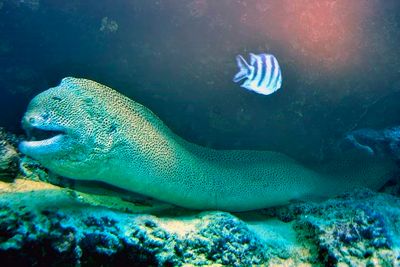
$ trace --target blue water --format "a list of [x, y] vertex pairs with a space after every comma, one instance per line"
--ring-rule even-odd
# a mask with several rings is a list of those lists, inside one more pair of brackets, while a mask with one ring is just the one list
[[[400, 116], [400, 48], [400, 2], [396, 0], [371, 1], [237, 0], [158, 0], [113, 1], [75, 0], [2, 0], [0, 6], [0, 125], [16, 133], [21, 133], [20, 120], [28, 102], [35, 94], [58, 84], [62, 77], [71, 76], [93, 79], [116, 89], [153, 110], [171, 128], [182, 137], [199, 144], [216, 148], [273, 150], [280, 151], [301, 160], [321, 160], [329, 154], [330, 147], [349, 130], [366, 127], [378, 129], [398, 125]], [[284, 79], [282, 88], [273, 95], [263, 96], [246, 91], [231, 81], [237, 70], [235, 56], [250, 53], [271, 53], [278, 56]]]

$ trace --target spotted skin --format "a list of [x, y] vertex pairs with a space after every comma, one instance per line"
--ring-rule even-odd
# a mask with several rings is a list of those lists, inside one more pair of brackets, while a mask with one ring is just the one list
[[358, 186], [376, 188], [386, 181], [382, 177], [393, 167], [391, 162], [368, 159], [343, 160], [317, 170], [307, 168], [283, 154], [270, 151], [226, 150], [216, 150], [202, 147], [188, 142], [173, 133], [157, 116], [144, 106], [124, 96], [115, 90], [90, 80], [67, 77], [59, 85], [41, 93], [32, 100], [22, 121], [23, 126], [28, 133], [34, 128], [57, 130], [62, 133], [55, 138], [42, 141], [25, 141], [20, 144], [20, 150], [29, 156], [36, 159], [53, 172], [66, 177], [83, 180], [98, 180], [128, 190], [181, 206], [196, 209], [216, 209], [230, 211], [245, 211], [286, 204], [293, 200], [311, 197], [325, 197], [340, 193]]

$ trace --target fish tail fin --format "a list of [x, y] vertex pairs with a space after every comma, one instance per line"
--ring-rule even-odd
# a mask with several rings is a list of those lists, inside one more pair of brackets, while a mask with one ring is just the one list
[[234, 76], [233, 81], [234, 82], [236, 83], [240, 81], [250, 75], [251, 71], [251, 68], [245, 60], [241, 55], [238, 55], [236, 58], [237, 64], [239, 68], [239, 72]]

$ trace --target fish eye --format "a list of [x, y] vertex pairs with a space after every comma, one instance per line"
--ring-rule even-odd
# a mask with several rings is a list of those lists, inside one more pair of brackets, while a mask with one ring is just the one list
[[52, 97], [53, 100], [59, 101], [63, 100], [59, 97]]

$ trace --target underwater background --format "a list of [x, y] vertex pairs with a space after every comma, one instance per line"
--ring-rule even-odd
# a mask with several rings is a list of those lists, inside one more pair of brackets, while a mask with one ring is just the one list
[[[15, 133], [22, 133], [20, 121], [28, 103], [34, 95], [58, 84], [63, 77], [70, 76], [92, 79], [115, 89], [150, 108], [177, 134], [194, 143], [220, 149], [247, 149], [280, 151], [304, 162], [320, 161], [327, 157], [332, 145], [347, 132], [359, 128], [383, 128], [398, 125], [400, 113], [398, 101], [400, 94], [400, 2], [396, 0], [372, 1], [290, 0], [158, 0], [135, 1], [89, 0], [2, 0], [0, 4], [0, 125]], [[246, 56], [250, 53], [273, 53], [278, 59], [282, 70], [283, 82], [282, 88], [272, 95], [264, 96], [247, 91], [232, 82], [232, 77], [237, 71], [235, 57], [238, 53]]]
[[[400, 0], [50, 0], [0, 0], [0, 266], [400, 266], [400, 46]], [[143, 147], [132, 145], [126, 137], [132, 128], [145, 140], [178, 140], [176, 136], [162, 133], [160, 139], [140, 123], [144, 121], [163, 130], [163, 125], [146, 112], [140, 114], [138, 126], [129, 128], [114, 122], [137, 123], [137, 117], [110, 121], [107, 116], [124, 113], [118, 93], [111, 102], [95, 94], [77, 117], [66, 111], [75, 98], [66, 98], [59, 102], [61, 98], [47, 91], [37, 105], [27, 106], [35, 95], [57, 85], [67, 76], [89, 79], [108, 86], [149, 108], [178, 135], [193, 143], [216, 149], [262, 150], [266, 152], [199, 150], [185, 142], [166, 142], [177, 146], [148, 143]], [[282, 88], [267, 96], [245, 90], [231, 80], [238, 71], [236, 55], [249, 59], [249, 53], [274, 55], [278, 59], [282, 74]], [[72, 124], [71, 132], [36, 124], [36, 112], [46, 121], [50, 110], [56, 115], [47, 120], [58, 126], [66, 118]], [[90, 136], [96, 138], [94, 153], [61, 145], [64, 134], [91, 148]], [[93, 82], [81, 79], [64, 79], [60, 93], [76, 85], [84, 89], [98, 86]], [[89, 167], [81, 168], [64, 178], [61, 171], [89, 161]], [[148, 161], [130, 157], [157, 151], [162, 155]], [[109, 153], [109, 143], [122, 137], [129, 145], [112, 147], [116, 154]], [[49, 152], [49, 161], [40, 160], [40, 152], [52, 146], [62, 154]], [[107, 112], [92, 113], [93, 102]], [[90, 162], [94, 155], [94, 163], [102, 150], [106, 152], [97, 165]], [[20, 124], [25, 110], [25, 124], [26, 136]], [[148, 111], [132, 104], [132, 111]], [[61, 163], [59, 168], [51, 169], [49, 163]], [[100, 126], [97, 132], [90, 131], [92, 124]], [[273, 152], [282, 152], [290, 158]], [[79, 181], [93, 178], [97, 181]]]

